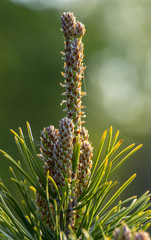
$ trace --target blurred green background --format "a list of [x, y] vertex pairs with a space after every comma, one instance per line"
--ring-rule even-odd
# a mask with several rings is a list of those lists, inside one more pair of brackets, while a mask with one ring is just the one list
[[[151, 146], [151, 13], [151, 0], [122, 0], [95, 0], [91, 1], [85, 0], [81, 1], [71, 0], [62, 1], [56, 0], [0, 0], [0, 108], [1, 112], [0, 119], [0, 148], [4, 150], [18, 160], [20, 157], [17, 152], [13, 137], [9, 130], [11, 128], [16, 131], [21, 127], [25, 133], [25, 137], [27, 137], [26, 125], [26, 119], [30, 122], [33, 132], [36, 144], [38, 150], [40, 133], [44, 126], [53, 125], [58, 129], [58, 122], [65, 114], [60, 106], [62, 89], [59, 84], [63, 79], [60, 73], [63, 69], [63, 63], [60, 52], [63, 50], [64, 44], [63, 36], [61, 30], [60, 17], [63, 11], [72, 11], [80, 22], [86, 25], [86, 33], [83, 40], [85, 45], [84, 51], [85, 55], [84, 62], [87, 67], [83, 84], [83, 90], [87, 90], [87, 97], [83, 97], [83, 101], [86, 106], [86, 112], [87, 116], [85, 126], [89, 129], [90, 138], [94, 147], [94, 153], [96, 154], [100, 139], [104, 130], [112, 125], [115, 133], [120, 128], [120, 137], [125, 139], [124, 147], [134, 142], [137, 144], [143, 143], [143, 148], [132, 157], [128, 161], [115, 176], [121, 185], [135, 171], [138, 176], [126, 192], [126, 196], [142, 194], [145, 190], [150, 190]], [[10, 187], [10, 176], [8, 168], [9, 164], [1, 155], [0, 162], [0, 175], [6, 184]]]

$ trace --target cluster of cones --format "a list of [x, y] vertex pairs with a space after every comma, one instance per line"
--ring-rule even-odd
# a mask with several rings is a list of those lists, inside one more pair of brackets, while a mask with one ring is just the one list
[[[40, 155], [44, 163], [45, 176], [48, 172], [55, 182], [59, 191], [61, 197], [65, 188], [65, 183], [67, 179], [70, 196], [69, 197], [69, 202], [67, 218], [67, 225], [70, 224], [76, 230], [76, 226], [80, 224], [80, 214], [84, 214], [84, 208], [80, 213], [77, 211], [72, 211], [72, 209], [78, 201], [78, 199], [83, 192], [88, 183], [91, 171], [92, 163], [93, 149], [88, 139], [89, 137], [88, 132], [85, 127], [81, 127], [84, 122], [80, 118], [85, 116], [83, 111], [80, 109], [84, 108], [81, 104], [81, 97], [86, 94], [81, 91], [81, 81], [83, 77], [84, 69], [82, 61], [83, 61], [83, 47], [82, 38], [85, 32], [85, 27], [82, 23], [78, 22], [72, 13], [63, 13], [61, 19], [62, 25], [62, 29], [65, 39], [65, 46], [63, 54], [64, 56], [64, 67], [65, 73], [62, 73], [65, 79], [64, 84], [60, 84], [67, 89], [63, 94], [66, 98], [62, 102], [66, 104], [65, 112], [66, 110], [66, 117], [59, 122], [59, 129], [55, 129], [52, 125], [46, 128], [42, 131], [40, 147], [41, 154]], [[39, 209], [44, 221], [51, 227], [52, 223], [49, 213], [47, 203], [39, 193], [37, 193], [37, 202]], [[75, 148], [77, 144], [80, 148], [78, 159], [76, 166], [74, 169], [74, 160]], [[50, 207], [52, 211], [52, 215], [54, 213], [53, 205], [51, 203]], [[55, 191], [52, 183], [50, 183], [51, 188]]]

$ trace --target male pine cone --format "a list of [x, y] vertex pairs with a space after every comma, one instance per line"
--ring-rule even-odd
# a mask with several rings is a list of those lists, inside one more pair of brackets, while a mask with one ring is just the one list
[[[68, 233], [68, 223], [75, 231], [80, 223], [80, 218], [82, 218], [77, 211], [72, 211], [72, 207], [78, 204], [78, 199], [87, 185], [90, 176], [92, 164], [93, 149], [88, 139], [89, 137], [88, 132], [85, 127], [81, 127], [84, 122], [80, 119], [85, 113], [80, 109], [84, 108], [81, 103], [81, 97], [86, 94], [81, 91], [81, 81], [83, 77], [85, 67], [83, 65], [83, 47], [82, 38], [85, 32], [85, 26], [76, 20], [75, 16], [70, 12], [66, 12], [61, 17], [62, 30], [65, 38], [65, 45], [63, 54], [64, 58], [64, 68], [65, 72], [61, 74], [65, 77], [64, 84], [60, 84], [65, 88], [65, 92], [62, 94], [67, 98], [61, 102], [66, 104], [66, 117], [59, 122], [59, 129], [55, 129], [54, 126], [49, 126], [42, 131], [40, 146], [41, 155], [40, 155], [43, 160], [43, 167], [45, 176], [48, 172], [55, 182], [59, 190], [60, 196], [64, 195], [63, 194], [66, 178], [68, 185], [69, 193], [68, 212], [66, 222], [66, 233]], [[43, 218], [53, 232], [52, 222], [49, 215], [47, 215], [48, 210], [48, 206], [45, 205], [47, 201], [43, 199], [39, 193], [37, 193], [37, 203], [39, 211]], [[73, 171], [74, 152], [77, 141], [80, 147], [79, 159], [78, 159], [76, 171]], [[54, 216], [54, 206], [50, 203], [50, 208], [52, 212]], [[50, 186], [55, 192], [55, 190], [51, 182]], [[62, 220], [62, 216], [60, 216], [60, 224]], [[85, 211], [82, 208], [82, 213]], [[45, 209], [42, 209], [43, 205]]]

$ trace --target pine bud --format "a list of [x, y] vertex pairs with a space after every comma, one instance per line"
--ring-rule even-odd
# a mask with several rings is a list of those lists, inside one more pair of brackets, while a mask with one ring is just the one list
[[82, 64], [83, 58], [83, 45], [82, 40], [81, 40], [85, 32], [85, 27], [82, 23], [78, 22], [76, 22], [76, 18], [74, 17], [73, 13], [67, 12], [69, 13], [63, 13], [62, 17], [61, 18], [62, 28], [65, 38], [65, 46], [64, 50], [65, 52], [63, 53], [65, 62], [64, 67], [65, 73], [62, 73], [65, 79], [65, 85], [60, 84], [66, 88], [66, 92], [62, 94], [66, 96], [66, 100], [62, 101], [66, 103], [66, 106], [65, 110], [67, 113], [67, 117], [73, 120], [73, 121], [75, 128], [75, 135], [77, 136], [81, 131], [81, 117], [83, 116], [84, 112], [81, 111], [81, 99], [84, 94], [85, 96], [85, 93], [81, 92], [81, 81], [83, 77], [84, 71], [83, 62]]
[[64, 174], [64, 178], [67, 178], [70, 184], [71, 180], [72, 168], [73, 143], [74, 133], [74, 125], [72, 120], [66, 117], [62, 119], [59, 124], [59, 142], [58, 148], [60, 161], [61, 161]]
[[41, 148], [40, 148], [43, 160], [44, 160], [44, 168], [45, 174], [46, 176], [48, 169], [50, 172], [50, 174], [52, 178], [53, 178], [58, 186], [63, 182], [63, 178], [62, 167], [59, 157], [58, 149], [59, 139], [59, 134], [58, 130], [53, 127], [55, 126], [51, 126], [43, 129], [41, 140]]
[[66, 38], [69, 38], [75, 35], [75, 27], [76, 19], [74, 15], [72, 15], [74, 14], [70, 12], [66, 12], [62, 14], [61, 18], [62, 30]]
[[122, 225], [120, 228], [116, 228], [114, 232], [114, 240], [130, 240], [132, 236], [131, 231], [128, 227], [127, 225], [123, 224]]
[[136, 232], [134, 236], [134, 240], [150, 240], [151, 239], [149, 233], [143, 231], [140, 231]]
[[134, 232], [134, 230], [130, 230], [126, 224], [121, 224], [123, 225], [119, 228], [116, 228], [114, 232], [114, 240], [131, 240], [129, 239], [134, 240], [149, 240], [151, 239], [149, 233], [148, 233], [144, 231], [142, 231]]
[[76, 36], [83, 37], [85, 33], [86, 29], [85, 31], [85, 27], [81, 22], [77, 21], [76, 23], [75, 30]]
[[58, 140], [58, 136], [59, 136], [58, 130], [53, 127], [55, 126], [50, 126], [46, 128], [45, 127], [43, 131], [42, 130], [42, 135], [40, 145], [41, 148], [40, 148], [43, 160], [47, 162], [52, 165], [53, 168], [54, 164], [54, 161], [53, 156], [55, 145]]
[[81, 149], [80, 154], [78, 166], [78, 172], [77, 177], [79, 182], [78, 185], [78, 194], [81, 194], [84, 190], [88, 183], [89, 177], [91, 172], [92, 162], [93, 153], [93, 149], [89, 141], [85, 140], [84, 140], [81, 145]]

